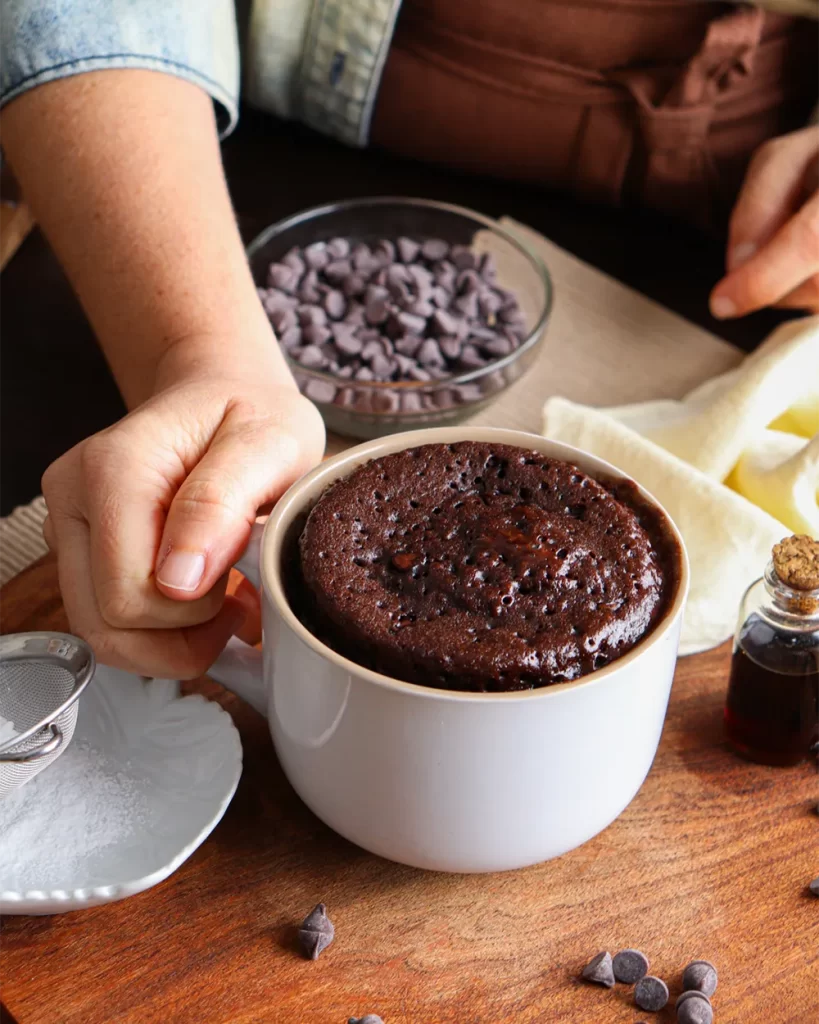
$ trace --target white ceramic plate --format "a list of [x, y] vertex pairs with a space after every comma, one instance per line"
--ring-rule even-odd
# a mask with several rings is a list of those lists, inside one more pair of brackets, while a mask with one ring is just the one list
[[[71, 746], [36, 778], [0, 802], [0, 914], [53, 914], [112, 902], [146, 890], [168, 877], [197, 849], [221, 819], [235, 791], [241, 773], [242, 747], [232, 719], [219, 705], [195, 694], [180, 699], [177, 681], [148, 680], [102, 666], [80, 700], [77, 725]], [[43, 852], [33, 855], [19, 852], [23, 845]]]

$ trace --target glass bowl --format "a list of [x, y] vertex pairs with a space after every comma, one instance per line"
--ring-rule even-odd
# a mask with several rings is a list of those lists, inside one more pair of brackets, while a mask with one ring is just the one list
[[313, 208], [264, 229], [246, 250], [257, 287], [266, 287], [268, 265], [281, 259], [291, 248], [340, 237], [372, 246], [380, 239], [407, 236], [415, 238], [440, 238], [451, 244], [465, 245], [494, 254], [498, 269], [497, 285], [515, 292], [524, 316], [525, 334], [518, 348], [482, 367], [428, 382], [416, 381], [385, 382], [342, 379], [328, 372], [306, 368], [285, 354], [301, 392], [317, 405], [329, 430], [363, 440], [417, 427], [458, 423], [484, 407], [531, 368], [541, 344], [552, 305], [551, 279], [542, 261], [521, 242], [494, 221], [468, 209], [428, 200], [394, 197], [377, 197], [346, 201]]

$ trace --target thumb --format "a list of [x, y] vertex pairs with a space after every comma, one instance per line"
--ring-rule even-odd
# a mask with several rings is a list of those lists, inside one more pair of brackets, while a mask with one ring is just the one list
[[156, 584], [167, 596], [181, 600], [194, 600], [204, 595], [239, 557], [246, 544], [259, 507], [276, 499], [307, 465], [296, 437], [262, 426], [249, 437], [247, 423], [232, 432], [225, 424], [201, 459], [178, 489], [167, 514], [156, 563]]

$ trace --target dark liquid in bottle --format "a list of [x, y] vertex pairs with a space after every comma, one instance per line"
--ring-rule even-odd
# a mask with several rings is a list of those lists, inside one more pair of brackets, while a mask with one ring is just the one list
[[726, 734], [737, 752], [752, 760], [771, 765], [794, 765], [807, 757], [811, 748], [819, 739], [819, 647], [814, 634], [801, 636], [780, 632], [755, 614], [742, 627], [733, 656], [725, 716]]

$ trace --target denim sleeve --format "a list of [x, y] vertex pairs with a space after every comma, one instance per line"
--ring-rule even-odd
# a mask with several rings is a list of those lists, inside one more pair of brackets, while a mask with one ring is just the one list
[[3, 12], [0, 21], [0, 106], [37, 85], [82, 72], [113, 68], [137, 68], [164, 71], [199, 85], [213, 98], [221, 135], [229, 135], [238, 117], [239, 57], [234, 0], [3, 0]]

